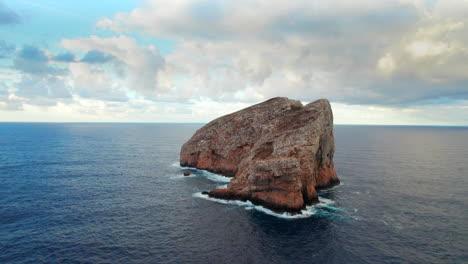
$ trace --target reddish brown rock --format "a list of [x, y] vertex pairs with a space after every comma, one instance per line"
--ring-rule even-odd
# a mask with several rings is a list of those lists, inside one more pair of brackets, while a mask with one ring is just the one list
[[183, 175], [186, 176], [190, 176], [191, 174], [189, 170], [185, 170], [187, 171], [184, 171]]
[[187, 143], [183, 144], [180, 155], [180, 166], [194, 167], [225, 175], [234, 177], [227, 188], [213, 190], [208, 193], [211, 197], [226, 199], [247, 200], [277, 211], [298, 213], [307, 205], [318, 201], [317, 190], [331, 187], [339, 183], [333, 164], [334, 145], [333, 130], [333, 116], [328, 100], [322, 99], [303, 106], [300, 101], [292, 100], [285, 98], [275, 98], [214, 120], [197, 131]]

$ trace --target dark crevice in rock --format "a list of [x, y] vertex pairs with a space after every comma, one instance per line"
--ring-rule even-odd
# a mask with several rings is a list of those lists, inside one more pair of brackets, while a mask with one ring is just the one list
[[273, 142], [268, 142], [263, 145], [262, 146], [262, 147], [258, 149], [254, 158], [255, 160], [260, 159], [258, 160], [263, 160], [269, 157], [270, 157], [273, 152]]

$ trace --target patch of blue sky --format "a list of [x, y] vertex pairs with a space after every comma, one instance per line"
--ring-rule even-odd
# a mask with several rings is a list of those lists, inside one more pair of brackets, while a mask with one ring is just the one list
[[[20, 17], [20, 23], [1, 27], [0, 31], [3, 39], [13, 43], [17, 46], [32, 45], [47, 49], [53, 52], [64, 52], [65, 50], [60, 47], [60, 41], [64, 39], [71, 39], [79, 37], [88, 37], [91, 35], [96, 35], [102, 38], [106, 38], [120, 35], [120, 33], [103, 30], [96, 27], [97, 22], [107, 17], [112, 17], [115, 13], [122, 12], [128, 12], [135, 8], [139, 1], [134, 0], [126, 1], [100, 0], [101, 1], [82, 0], [78, 1], [72, 0], [64, 0], [60, 1], [56, 0], [40, 1], [19, 0], [11, 1], [4, 1], [8, 7], [16, 12]], [[124, 34], [136, 39], [139, 45], [155, 45], [161, 54], [165, 55], [173, 52], [176, 42], [171, 40], [153, 36], [142, 35], [134, 33]]]

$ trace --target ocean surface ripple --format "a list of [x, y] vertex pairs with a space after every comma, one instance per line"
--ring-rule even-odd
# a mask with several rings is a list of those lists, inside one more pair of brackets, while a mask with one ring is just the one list
[[200, 192], [229, 185], [230, 178], [191, 168], [192, 176], [184, 177], [178, 162], [180, 147], [202, 125], [198, 124], [76, 124], [0, 123], [0, 263], [371, 263], [467, 263], [468, 211], [468, 128], [442, 127], [335, 126], [336, 151], [335, 156], [336, 170], [343, 184], [319, 193], [320, 203], [309, 207], [299, 216], [278, 214], [249, 202], [225, 201], [207, 197]]

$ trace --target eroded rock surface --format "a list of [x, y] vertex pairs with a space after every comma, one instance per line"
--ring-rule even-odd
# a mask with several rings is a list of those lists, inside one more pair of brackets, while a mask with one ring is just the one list
[[339, 183], [333, 164], [334, 145], [333, 128], [333, 116], [328, 100], [322, 99], [303, 106], [300, 101], [283, 98], [274, 98], [269, 100], [214, 120], [198, 130], [182, 147], [180, 155], [180, 162], [182, 166], [194, 167], [225, 175], [234, 177], [227, 188], [211, 190], [208, 196], [225, 199], [248, 200], [255, 204], [259, 204], [276, 211], [299, 213], [306, 205], [318, 202], [317, 189], [332, 187]]

